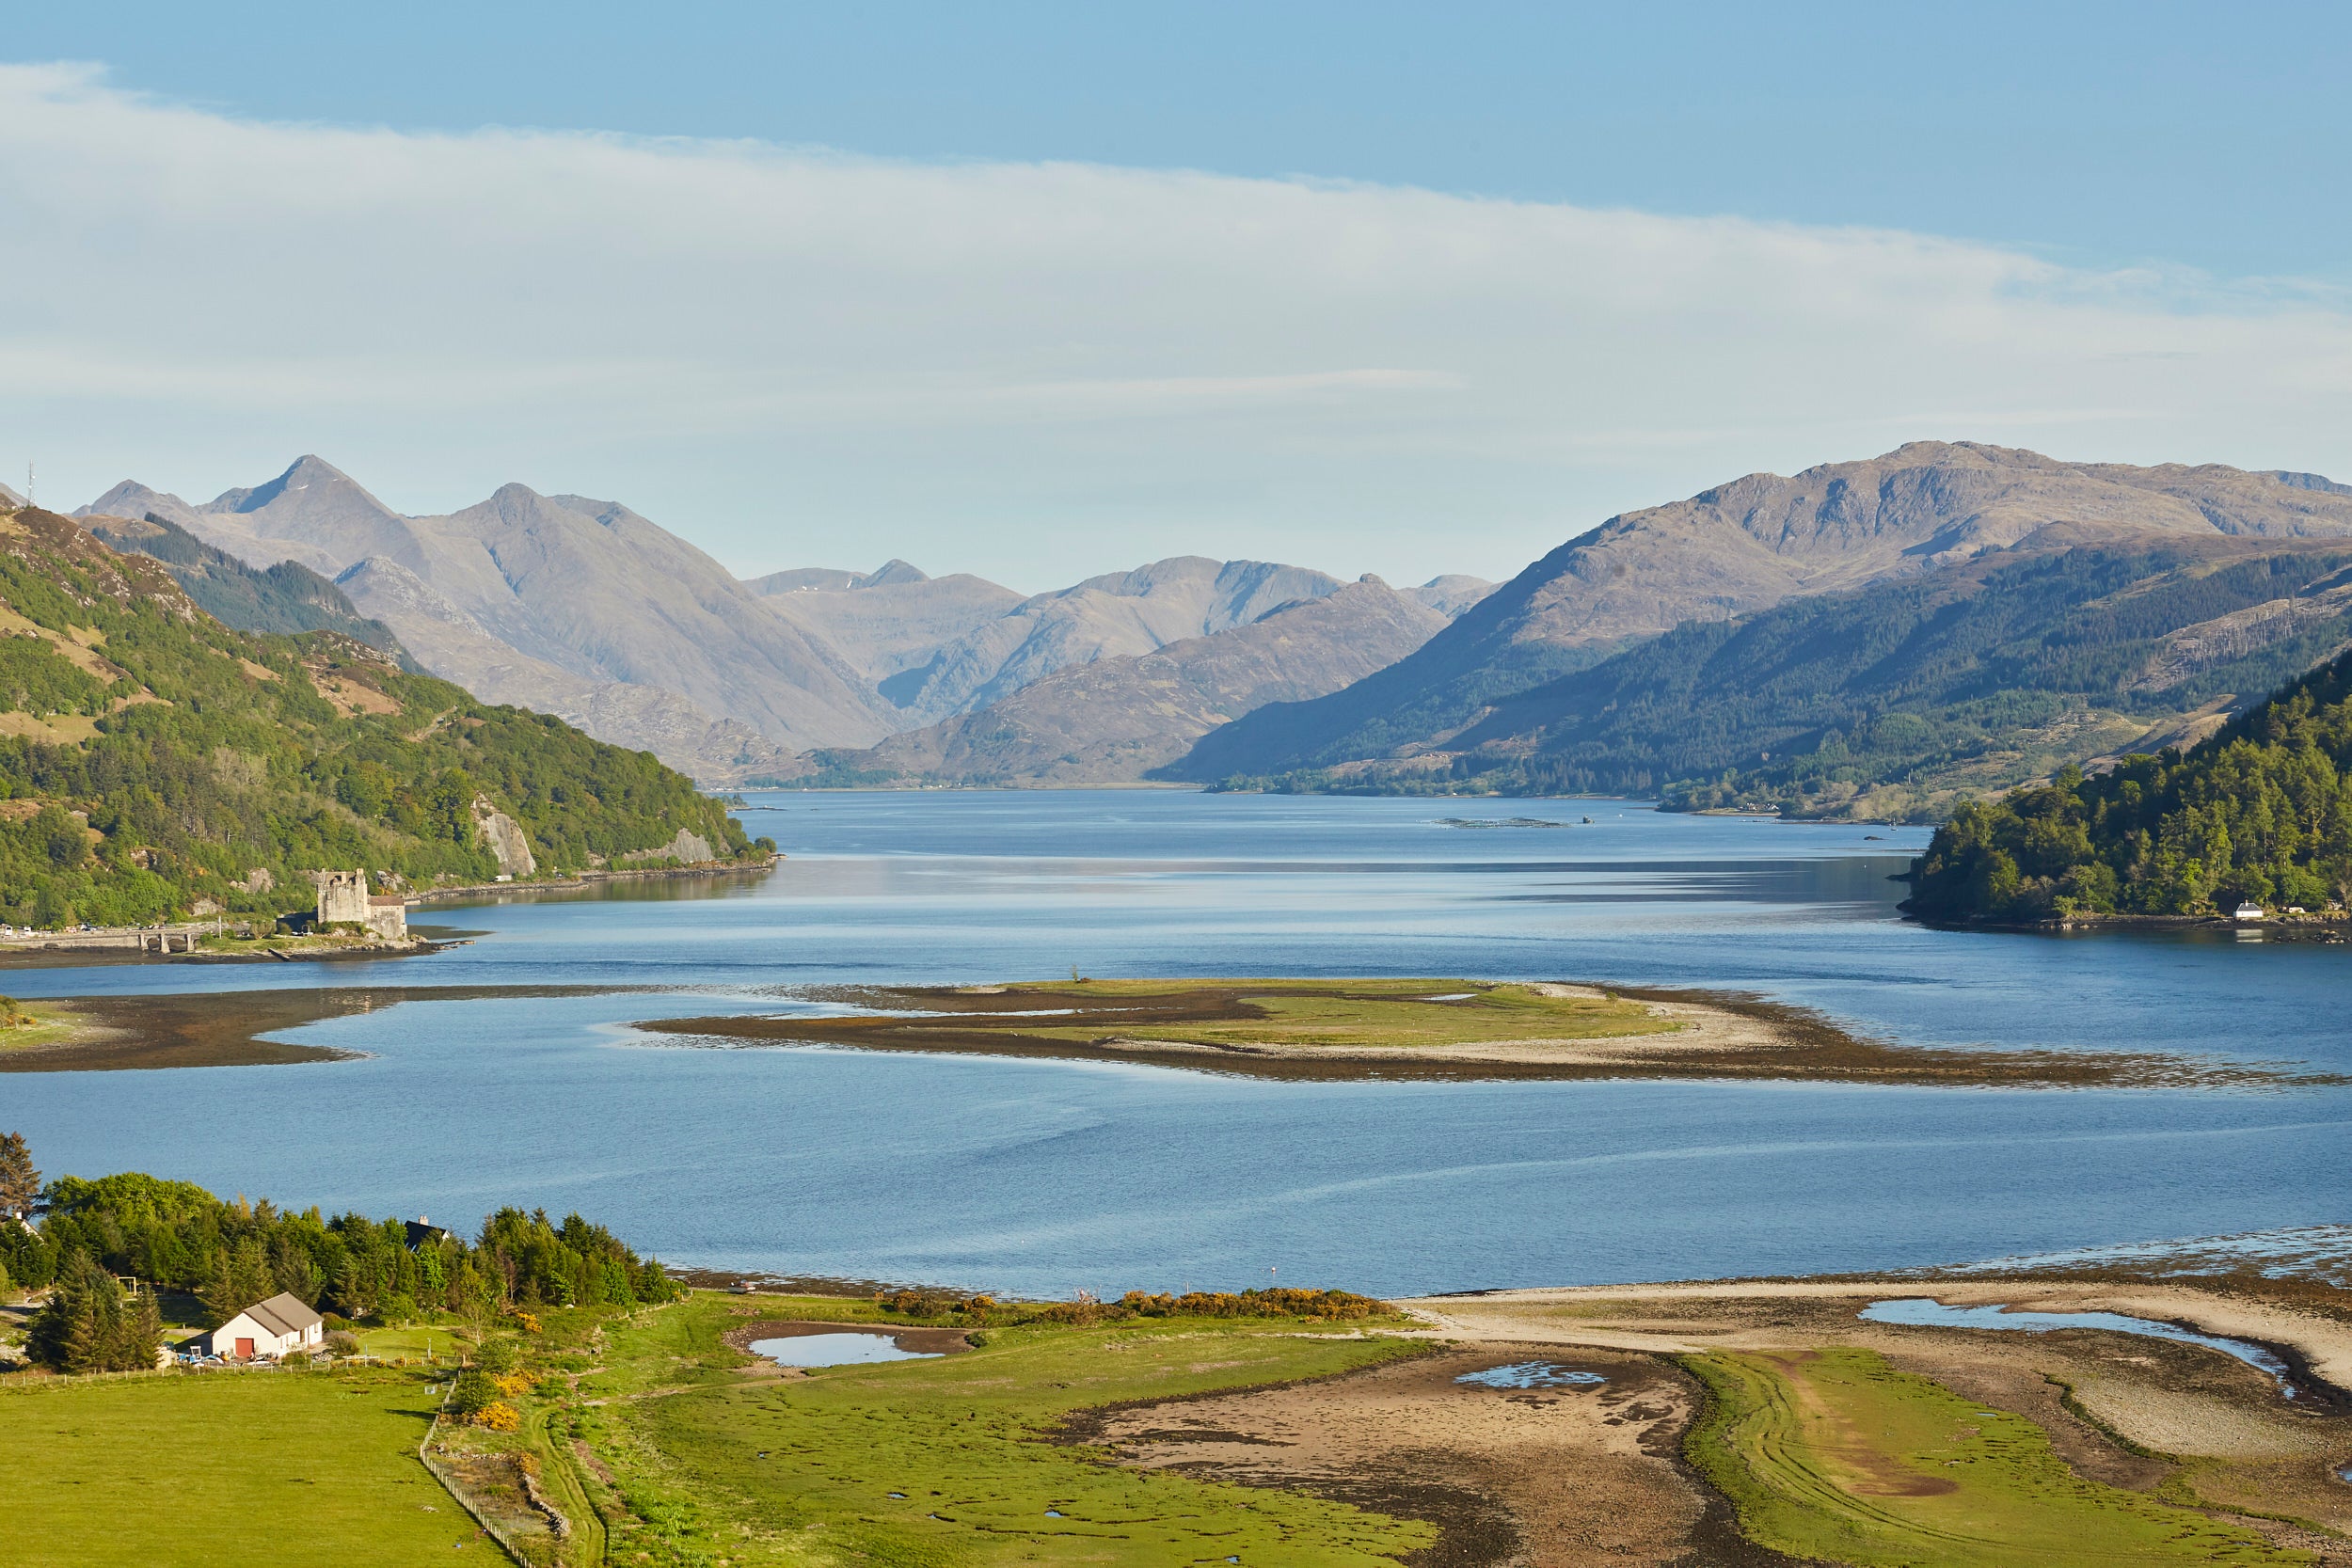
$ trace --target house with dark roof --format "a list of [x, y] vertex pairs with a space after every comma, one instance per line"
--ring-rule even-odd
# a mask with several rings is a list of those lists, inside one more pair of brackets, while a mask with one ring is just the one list
[[416, 1220], [405, 1222], [405, 1243], [409, 1251], [416, 1252], [428, 1245], [453, 1239], [453, 1233], [446, 1228], [430, 1224], [427, 1216], [421, 1214]]

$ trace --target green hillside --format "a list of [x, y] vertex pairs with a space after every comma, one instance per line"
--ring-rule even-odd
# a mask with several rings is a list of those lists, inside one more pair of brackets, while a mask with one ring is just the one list
[[1579, 672], [1498, 702], [1431, 757], [1227, 781], [1227, 786], [1445, 793], [1657, 795], [1679, 809], [1726, 807], [1931, 821], [1967, 800], [2112, 752], [2215, 702], [2272, 689], [2341, 647], [2352, 631], [2352, 546], [2189, 539], [2151, 546], [1990, 553], [1938, 572], [1880, 582], [1855, 592], [1799, 598], [1740, 619], [1692, 622]]
[[2240, 902], [2318, 910], [2352, 899], [2352, 654], [2295, 681], [2191, 751], [2129, 758], [2109, 773], [2090, 779], [2070, 768], [2049, 785], [2015, 791], [1994, 803], [1964, 805], [1941, 828], [1915, 867], [1910, 912], [1933, 920], [2017, 922], [2091, 913], [2188, 915], [2233, 910]]
[[386, 654], [331, 631], [291, 637], [233, 631], [204, 612], [156, 561], [114, 553], [68, 518], [30, 509], [0, 515], [0, 919], [37, 926], [139, 923], [183, 915], [206, 899], [232, 913], [271, 914], [310, 906], [309, 869], [366, 866], [378, 884], [487, 881], [499, 867], [474, 828], [476, 797], [522, 824], [543, 875], [574, 871], [670, 844], [682, 828], [702, 835], [723, 855], [752, 852], [739, 823], [651, 755], [598, 744], [553, 717], [478, 703], [457, 686], [403, 670]]
[[296, 562], [285, 561], [264, 569], [252, 566], [152, 513], [141, 521], [94, 516], [87, 524], [93, 535], [115, 550], [148, 555], [161, 562], [200, 608], [233, 629], [291, 634], [318, 630], [336, 631], [397, 657], [406, 669], [418, 669], [387, 626], [361, 615], [336, 583]]

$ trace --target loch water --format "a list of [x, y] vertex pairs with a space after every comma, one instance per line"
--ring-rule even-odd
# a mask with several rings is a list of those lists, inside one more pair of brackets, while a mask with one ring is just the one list
[[1316, 1282], [1389, 1294], [1521, 1285], [1874, 1269], [2352, 1220], [2352, 1089], [1966, 1089], [1691, 1082], [1284, 1083], [1130, 1065], [705, 1044], [632, 1032], [632, 1020], [805, 1007], [794, 987], [1120, 974], [1480, 975], [1729, 989], [1816, 1007], [1849, 1026], [1912, 1044], [2152, 1051], [2352, 1075], [2352, 950], [2268, 940], [1934, 932], [1899, 919], [1900, 872], [1924, 831], [1661, 815], [1640, 803], [1214, 796], [1155, 791], [755, 794], [742, 817], [791, 857], [765, 877], [644, 884], [416, 911], [476, 936], [434, 957], [343, 965], [124, 965], [12, 971], [7, 989], [26, 997], [321, 986], [628, 985], [629, 993], [402, 1003], [282, 1036], [368, 1053], [362, 1059], [263, 1067], [0, 1075], [0, 1128], [24, 1130], [50, 1174], [138, 1168], [285, 1202], [473, 1223], [499, 1204], [582, 1211], [675, 1263], [1041, 1293]]

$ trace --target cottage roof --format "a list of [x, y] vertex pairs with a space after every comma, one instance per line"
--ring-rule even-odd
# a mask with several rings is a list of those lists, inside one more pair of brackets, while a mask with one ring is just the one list
[[310, 1326], [323, 1323], [322, 1316], [292, 1293], [282, 1292], [246, 1308], [242, 1315], [251, 1319], [258, 1324], [280, 1336], [302, 1333]]

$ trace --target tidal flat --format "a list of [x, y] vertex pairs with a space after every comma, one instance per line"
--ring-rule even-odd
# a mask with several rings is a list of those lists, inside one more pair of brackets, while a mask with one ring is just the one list
[[809, 997], [840, 1005], [840, 1012], [664, 1018], [638, 1025], [651, 1034], [739, 1043], [825, 1044], [867, 1049], [1127, 1061], [1278, 1079], [1519, 1079], [1686, 1078], [1924, 1085], [2240, 1087], [2344, 1083], [2344, 1077], [2139, 1052], [2063, 1052], [1909, 1047], [1849, 1031], [1814, 1010], [1737, 993], [1536, 981], [1372, 978], [1082, 979], [966, 986], [830, 989]]

